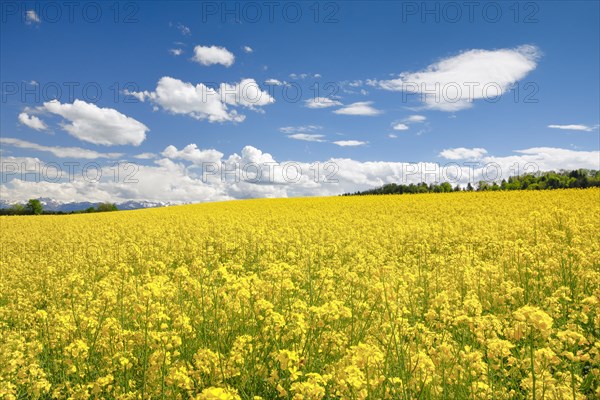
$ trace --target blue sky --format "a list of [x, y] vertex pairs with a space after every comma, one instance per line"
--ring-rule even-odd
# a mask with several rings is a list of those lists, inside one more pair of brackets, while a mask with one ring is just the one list
[[[536, 162], [540, 170], [578, 167], [599, 168], [600, 55], [600, 3], [593, 1], [571, 2], [482, 2], [471, 10], [462, 3], [429, 2], [280, 2], [272, 11], [262, 2], [247, 3], [197, 2], [139, 2], [103, 3], [99, 16], [96, 3], [82, 3], [72, 11], [61, 1], [53, 9], [43, 2], [2, 3], [1, 48], [2, 102], [0, 130], [4, 163], [34, 158], [39, 163], [93, 160], [104, 167], [117, 161], [135, 162], [141, 169], [138, 177], [162, 181], [161, 193], [145, 190], [142, 182], [136, 188], [71, 186], [66, 182], [31, 182], [16, 173], [1, 183], [9, 201], [47, 192], [64, 201], [130, 198], [174, 202], [337, 193], [394, 181], [399, 163], [497, 162], [505, 169], [513, 162]], [[241, 160], [295, 161], [304, 164], [339, 160], [339, 183], [332, 185], [235, 185], [197, 180], [201, 163], [228, 160], [237, 153]], [[223, 92], [204, 104], [178, 90], [196, 90], [199, 83], [216, 88], [229, 83], [233, 102], [224, 101]], [[233, 93], [238, 88], [262, 90], [260, 105]], [[494, 99], [482, 98], [481, 86], [503, 93]], [[430, 97], [407, 92], [416, 87], [429, 89]], [[477, 84], [472, 96], [465, 95], [465, 81]], [[457, 84], [461, 89], [461, 101], [450, 101]], [[185, 178], [170, 175], [185, 168]], [[318, 87], [319, 109], [313, 103]]]

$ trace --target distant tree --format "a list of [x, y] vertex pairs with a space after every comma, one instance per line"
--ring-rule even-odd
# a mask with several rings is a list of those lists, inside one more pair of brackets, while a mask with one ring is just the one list
[[[491, 183], [484, 181], [479, 181], [477, 187], [477, 191], [520, 190], [540, 190], [574, 188], [600, 187], [600, 171], [584, 169], [569, 171], [562, 170], [557, 172], [553, 171], [529, 173], [521, 175], [511, 176], [507, 179], [503, 179], [500, 183], [496, 182]], [[437, 193], [451, 191], [461, 191], [460, 185], [456, 185], [453, 190], [448, 182], [428, 184], [424, 182], [419, 183], [403, 184], [390, 183], [380, 187], [360, 192], [353, 193], [357, 195], [402, 194], [429, 193]], [[469, 183], [464, 190], [469, 191], [475, 190], [473, 183]]]
[[440, 186], [442, 192], [452, 192], [453, 190], [453, 189], [450, 183], [446, 182], [443, 182]]
[[100, 203], [97, 207], [97, 212], [117, 211], [118, 209], [115, 203]]
[[14, 215], [21, 215], [25, 214], [25, 207], [17, 202], [10, 207], [9, 212]]
[[43, 207], [39, 199], [30, 199], [25, 207], [25, 209], [28, 214], [36, 215], [40, 215], [43, 211]]
[[91, 206], [86, 209], [85, 210], [86, 213], [91, 213], [96, 212], [96, 209], [92, 206]]
[[478, 184], [478, 191], [486, 191], [490, 189], [488, 182], [481, 180]]

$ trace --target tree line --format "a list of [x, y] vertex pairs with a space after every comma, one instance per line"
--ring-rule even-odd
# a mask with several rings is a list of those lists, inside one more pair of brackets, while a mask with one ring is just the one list
[[357, 195], [404, 194], [431, 193], [437, 193], [463, 191], [486, 191], [509, 190], [545, 190], [556, 189], [577, 188], [600, 187], [600, 171], [584, 169], [554, 172], [554, 171], [533, 173], [509, 177], [508, 180], [502, 180], [499, 185], [497, 182], [480, 181], [475, 188], [470, 182], [463, 189], [459, 185], [453, 186], [448, 182], [428, 184], [424, 182], [413, 184], [402, 184], [390, 183], [377, 188], [364, 191], [358, 191], [354, 193], [346, 193], [342, 196]]
[[8, 208], [0, 208], [0, 215], [59, 215], [70, 214], [91, 213], [100, 212], [119, 211], [115, 203], [100, 203], [95, 207], [91, 206], [84, 210], [70, 211], [71, 212], [58, 211], [44, 210], [43, 205], [39, 199], [29, 199], [27, 203], [24, 205], [17, 203]]

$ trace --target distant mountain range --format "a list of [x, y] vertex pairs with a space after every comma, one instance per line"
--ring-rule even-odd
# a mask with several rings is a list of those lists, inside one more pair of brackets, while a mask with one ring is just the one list
[[[38, 198], [43, 205], [44, 210], [51, 211], [58, 211], [67, 212], [84, 210], [90, 207], [96, 207], [102, 202], [71, 202], [67, 203], [61, 202], [48, 198]], [[175, 203], [163, 202], [137, 201], [128, 201], [120, 203], [116, 203], [118, 210], [128, 210], [148, 208], [161, 207], [175, 205]], [[9, 208], [13, 203], [2, 200], [0, 200], [0, 208]]]

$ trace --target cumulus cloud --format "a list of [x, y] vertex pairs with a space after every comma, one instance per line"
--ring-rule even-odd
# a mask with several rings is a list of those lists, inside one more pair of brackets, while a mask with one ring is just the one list
[[25, 14], [25, 23], [28, 25], [36, 24], [40, 24], [41, 20], [35, 10], [27, 10]]
[[342, 147], [351, 147], [362, 146], [367, 144], [369, 143], [365, 141], [351, 140], [344, 140], [342, 141], [336, 141], [332, 142], [332, 143]]
[[350, 104], [337, 110], [333, 111], [335, 114], [346, 115], [374, 116], [378, 115], [382, 113], [382, 111], [372, 107], [373, 102], [371, 100], [366, 102], [358, 102]]
[[478, 160], [482, 158], [486, 153], [487, 155], [487, 150], [482, 148], [467, 148], [461, 147], [459, 148], [452, 148], [443, 150], [439, 155], [444, 158], [452, 160]]
[[[286, 197], [335, 195], [378, 187], [387, 183], [448, 182], [465, 186], [468, 181], [507, 179], [510, 174], [532, 171], [532, 167], [542, 171], [579, 168], [600, 169], [600, 151], [581, 151], [543, 147], [518, 150], [506, 156], [485, 156], [474, 165], [470, 162], [451, 161], [448, 166], [425, 161], [416, 163], [372, 161], [363, 162], [345, 158], [334, 158], [304, 162], [277, 160], [271, 155], [251, 146], [245, 146], [240, 153], [223, 157], [210, 172], [197, 165], [197, 159], [169, 158], [164, 156], [149, 166], [140, 165], [135, 177], [139, 181], [134, 184], [107, 179], [115, 175], [111, 165], [101, 175], [108, 177], [97, 183], [91, 183], [78, 176], [71, 182], [37, 182], [25, 181], [13, 176], [8, 182], [4, 181], [0, 187], [4, 199], [11, 202], [24, 201], [33, 197], [48, 197], [61, 201], [103, 201], [120, 202], [130, 200], [162, 201], [175, 203], [212, 201], [256, 197]], [[168, 156], [178, 157], [182, 154], [193, 154], [204, 151], [194, 146], [187, 146], [181, 150], [167, 151]], [[328, 172], [334, 171], [328, 178], [321, 174], [315, 181], [314, 166], [315, 161], [322, 167], [329, 166]], [[498, 169], [486, 168], [486, 165], [494, 165]]]
[[313, 134], [299, 133], [295, 133], [297, 134], [292, 134], [287, 136], [292, 139], [305, 141], [314, 142], [325, 142], [324, 138], [325, 136], [321, 134]]
[[316, 97], [314, 98], [305, 100], [305, 106], [308, 108], [316, 109], [325, 108], [342, 105], [342, 103], [336, 100], [331, 99], [326, 97]]
[[180, 48], [172, 48], [174, 49], [169, 49], [169, 52], [175, 56], [178, 56], [182, 54], [183, 52], [184, 51]]
[[283, 84], [282, 82], [276, 79], [270, 78], [272, 79], [268, 79], [264, 82], [266, 85], [279, 86]]
[[395, 130], [404, 131], [404, 130], [408, 130], [409, 128], [410, 127], [403, 123], [398, 123], [393, 126], [394, 131]]
[[18, 119], [20, 123], [31, 128], [35, 130], [41, 131], [46, 130], [48, 129], [47, 125], [35, 115], [31, 115], [31, 116], [24, 112], [23, 112], [18, 115]]
[[261, 90], [255, 79], [244, 79], [236, 83], [222, 83], [217, 90], [200, 83], [194, 84], [166, 76], [161, 78], [157, 84], [155, 91], [131, 92], [125, 93], [137, 98], [141, 101], [148, 99], [156, 105], [173, 114], [183, 114], [199, 120], [207, 120], [211, 122], [223, 122], [228, 121], [241, 122], [245, 119], [245, 115], [241, 115], [235, 110], [229, 110], [227, 105], [244, 107], [256, 111], [262, 111], [261, 107], [274, 103], [275, 99], [266, 91]]
[[240, 82], [232, 84], [224, 83], [220, 84], [219, 93], [222, 101], [233, 106], [241, 106], [253, 109], [274, 103], [275, 99], [266, 91], [262, 91], [254, 79], [242, 79]]
[[455, 56], [443, 59], [430, 65], [423, 70], [415, 72], [402, 72], [397, 79], [379, 81], [378, 85], [385, 90], [398, 91], [419, 95], [420, 100], [424, 102], [427, 108], [453, 112], [471, 107], [474, 100], [481, 99], [494, 99], [506, 92], [514, 84], [536, 68], [541, 53], [537, 47], [530, 45], [524, 45], [519, 47], [494, 50], [485, 50], [477, 49], [465, 51]]
[[209, 149], [203, 150], [198, 148], [196, 144], [189, 144], [181, 150], [178, 150], [174, 145], [170, 145], [160, 154], [163, 156], [172, 159], [180, 159], [188, 161], [198, 165], [209, 162], [216, 162], [220, 161], [224, 154], [214, 149]]
[[236, 110], [229, 111], [227, 105], [221, 101], [220, 94], [215, 90], [201, 83], [195, 85], [171, 77], [165, 76], [158, 81], [155, 91], [133, 92], [127, 93], [142, 100], [148, 99], [156, 105], [173, 114], [183, 114], [199, 120], [207, 120], [210, 122], [223, 122], [227, 121], [240, 122], [244, 120], [246, 116], [238, 115]]
[[585, 131], [591, 131], [597, 128], [597, 126], [595, 127], [585, 125], [581, 124], [573, 124], [569, 125], [548, 125], [548, 128], [559, 129], [564, 130]]
[[192, 60], [202, 65], [207, 66], [218, 64], [224, 65], [225, 67], [229, 67], [234, 64], [235, 58], [234, 54], [227, 50], [226, 48], [217, 46], [203, 46], [199, 45], [194, 48], [194, 55]]
[[0, 138], [0, 143], [6, 145], [35, 151], [48, 152], [59, 158], [87, 159], [110, 158], [117, 158], [123, 156], [123, 153], [103, 153], [77, 147], [46, 146], [14, 138]]
[[243, 49], [244, 52], [247, 53], [252, 53], [253, 51], [253, 49], [252, 48], [248, 46], [244, 46]]
[[142, 123], [111, 108], [101, 108], [93, 104], [76, 99], [72, 104], [60, 103], [57, 99], [44, 103], [42, 109], [53, 114], [63, 117], [68, 122], [64, 122], [60, 125], [65, 131], [80, 140], [99, 145], [139, 145], [146, 139], [146, 132], [150, 129]]

